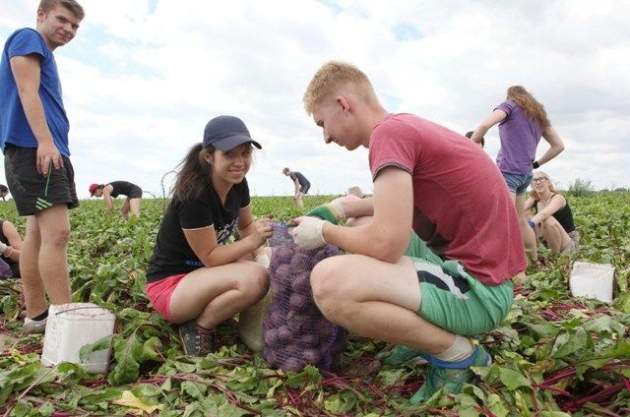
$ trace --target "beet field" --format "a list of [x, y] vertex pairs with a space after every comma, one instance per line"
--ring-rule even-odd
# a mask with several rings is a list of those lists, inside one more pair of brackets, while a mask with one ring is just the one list
[[[210, 417], [273, 416], [349, 416], [366, 417], [389, 416], [499, 417], [630, 416], [630, 292], [630, 193], [598, 193], [569, 199], [582, 237], [578, 260], [612, 264], [615, 268], [615, 301], [611, 304], [571, 297], [567, 287], [572, 258], [553, 258], [543, 251], [543, 265], [537, 270], [529, 270], [525, 284], [517, 286], [514, 307], [501, 327], [481, 338], [495, 359], [491, 367], [477, 370], [478, 379], [457, 396], [437, 395], [424, 404], [412, 407], [406, 400], [422, 385], [425, 366], [417, 364], [391, 368], [380, 363], [378, 354], [392, 348], [385, 343], [351, 336], [335, 372], [324, 372], [310, 366], [299, 372], [284, 372], [271, 368], [260, 354], [253, 354], [236, 336], [233, 324], [219, 329], [226, 345], [215, 353], [202, 358], [185, 357], [175, 330], [150, 309], [144, 294], [145, 270], [166, 201], [162, 200], [143, 200], [140, 220], [127, 222], [117, 215], [105, 216], [103, 201], [85, 201], [71, 214], [72, 237], [68, 253], [74, 302], [93, 302], [111, 310], [117, 317], [114, 337], [104, 342], [111, 345], [112, 353], [108, 374], [90, 374], [78, 365], [65, 362], [52, 369], [40, 365], [43, 337], [20, 335], [22, 304], [19, 280], [0, 280], [0, 416], [28, 417], [113, 416]], [[255, 198], [252, 202], [256, 215], [271, 215], [284, 221], [299, 214], [289, 198]], [[0, 203], [0, 217], [14, 221], [23, 233], [25, 223], [16, 217], [13, 202]], [[307, 197], [307, 209], [328, 200], [323, 197]]]

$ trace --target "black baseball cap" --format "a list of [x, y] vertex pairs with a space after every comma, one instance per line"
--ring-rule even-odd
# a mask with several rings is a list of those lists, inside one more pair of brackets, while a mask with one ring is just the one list
[[215, 148], [225, 152], [245, 143], [252, 143], [257, 149], [262, 149], [261, 145], [251, 138], [250, 134], [246, 126], [242, 120], [233, 116], [223, 115], [211, 119], [206, 125], [204, 130], [203, 143], [204, 148], [211, 145]]

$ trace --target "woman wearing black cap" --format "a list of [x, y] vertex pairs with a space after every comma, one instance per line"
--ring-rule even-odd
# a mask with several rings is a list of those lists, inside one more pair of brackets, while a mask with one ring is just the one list
[[[209, 121], [205, 128], [203, 142], [192, 147], [180, 166], [171, 202], [162, 221], [153, 255], [149, 264], [146, 290], [154, 308], [170, 322], [180, 324], [179, 331], [186, 354], [202, 357], [216, 348], [214, 327], [258, 301], [266, 294], [268, 287], [267, 271], [263, 266], [246, 258], [263, 245], [272, 233], [271, 222], [266, 219], [255, 220], [251, 212], [249, 190], [245, 177], [251, 165], [253, 147], [260, 149], [260, 144], [252, 139], [246, 126], [240, 119], [232, 116], [219, 116]], [[233, 242], [230, 238], [237, 227], [241, 239]]]

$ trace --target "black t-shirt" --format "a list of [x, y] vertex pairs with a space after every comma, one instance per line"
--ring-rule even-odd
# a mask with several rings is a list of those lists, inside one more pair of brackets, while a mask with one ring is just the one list
[[138, 186], [132, 183], [125, 181], [114, 181], [109, 183], [113, 188], [111, 194], [112, 197], [115, 198], [119, 195], [122, 194], [126, 196], [129, 196], [134, 188], [139, 188]]
[[224, 207], [214, 188], [210, 186], [196, 199], [188, 201], [181, 201], [175, 196], [169, 205], [160, 226], [153, 255], [150, 260], [147, 275], [147, 282], [153, 282], [174, 275], [190, 272], [204, 266], [198, 258], [188, 243], [182, 229], [194, 229], [212, 226], [216, 233], [218, 244], [226, 244], [238, 225], [238, 215], [240, 209], [249, 205], [250, 199], [247, 181], [244, 179], [240, 184], [234, 185], [227, 195]]
[[297, 179], [298, 182], [301, 187], [306, 187], [304, 186], [310, 185], [310, 183], [302, 173], [295, 171], [289, 174], [290, 178], [295, 181]]
[[[567, 233], [570, 233], [576, 230], [572, 213], [572, 211], [569, 205], [569, 203], [565, 198], [566, 203], [565, 206], [560, 209], [551, 215], [560, 223], [560, 224]], [[538, 207], [536, 204], [536, 213], [538, 213]]]

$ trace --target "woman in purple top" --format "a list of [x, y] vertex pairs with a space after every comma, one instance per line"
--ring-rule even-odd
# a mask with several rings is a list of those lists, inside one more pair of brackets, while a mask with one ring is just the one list
[[[535, 261], [537, 258], [535, 241], [528, 232], [527, 218], [524, 210], [526, 197], [526, 191], [532, 179], [532, 170], [548, 162], [564, 150], [563, 141], [552, 127], [543, 105], [538, 102], [523, 86], [510, 86], [507, 91], [507, 99], [497, 107], [480, 125], [475, 131], [471, 138], [474, 142], [479, 143], [489, 129], [499, 123], [499, 133], [501, 145], [496, 161], [499, 168], [504, 177], [520, 218], [520, 225], [526, 251], [530, 260]], [[536, 149], [541, 136], [549, 143], [550, 147], [540, 159], [536, 160]]]

